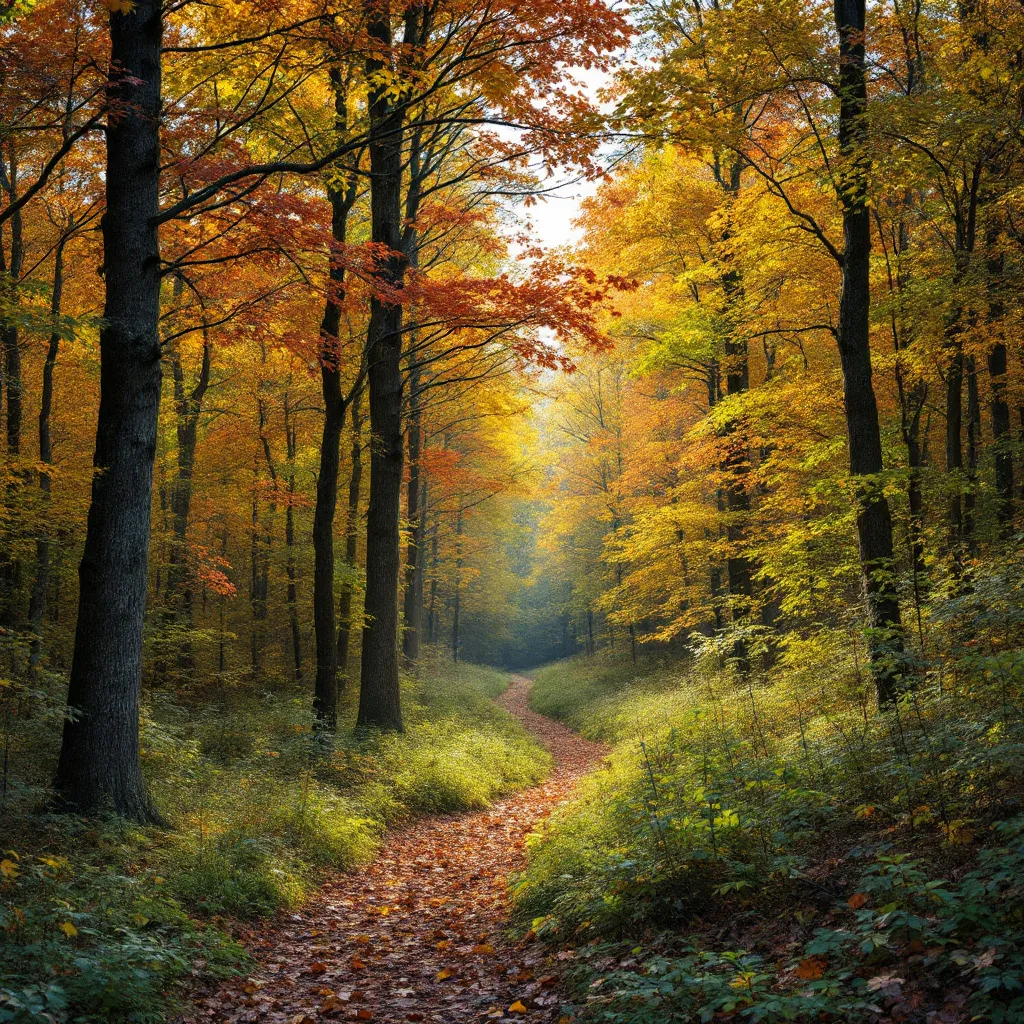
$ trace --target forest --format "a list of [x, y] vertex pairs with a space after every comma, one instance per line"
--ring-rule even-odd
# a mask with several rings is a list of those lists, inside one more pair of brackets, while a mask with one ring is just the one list
[[1024, 1024], [1024, 5], [1007, 0], [0, 0], [0, 1024], [319, 1024], [326, 1021], [676, 1024]]

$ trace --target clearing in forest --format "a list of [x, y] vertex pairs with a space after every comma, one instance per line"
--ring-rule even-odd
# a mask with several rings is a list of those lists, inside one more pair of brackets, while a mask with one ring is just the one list
[[430, 1022], [448, 1024], [504, 1017], [541, 1021], [558, 1020], [562, 1001], [549, 951], [537, 944], [511, 945], [501, 935], [508, 911], [507, 878], [523, 866], [525, 837], [571, 793], [579, 779], [601, 759], [605, 749], [528, 708], [530, 680], [517, 675], [499, 701], [549, 748], [557, 763], [546, 783], [520, 792], [479, 813], [424, 819], [390, 836], [379, 857], [367, 867], [329, 882], [300, 912], [277, 919], [245, 941], [260, 965], [248, 978], [232, 980], [198, 1002], [190, 1020], [311, 1024], [321, 1019]]

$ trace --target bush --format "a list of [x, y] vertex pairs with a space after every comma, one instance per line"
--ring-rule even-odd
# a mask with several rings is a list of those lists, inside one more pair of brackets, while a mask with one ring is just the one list
[[[586, 781], [579, 800], [561, 810], [530, 842], [528, 867], [513, 887], [517, 918], [545, 937], [593, 942], [580, 978], [584, 987], [605, 974], [598, 993], [587, 990], [590, 1019], [606, 1022], [702, 1021], [734, 1011], [752, 1020], [814, 1019], [821, 1012], [842, 1020], [866, 1020], [886, 994], [865, 987], [869, 979], [901, 977], [924, 989], [920, 961], [939, 988], [919, 997], [940, 1006], [939, 989], [958, 986], [978, 1019], [1011, 1021], [1024, 1005], [1024, 914], [1020, 887], [1007, 888], [1019, 856], [1024, 768], [1024, 670], [1018, 653], [971, 642], [888, 711], [874, 712], [871, 684], [846, 636], [824, 633], [788, 639], [771, 674], [738, 679], [715, 657], [704, 655], [685, 665], [659, 668], [588, 659], [548, 667], [537, 676], [533, 705], [577, 725], [588, 735], [616, 743], [608, 767]], [[781, 963], [779, 950], [811, 922], [828, 923], [807, 940], [797, 958]], [[723, 933], [747, 935], [747, 946], [722, 946]], [[624, 954], [616, 942], [639, 943], [639, 955]]]

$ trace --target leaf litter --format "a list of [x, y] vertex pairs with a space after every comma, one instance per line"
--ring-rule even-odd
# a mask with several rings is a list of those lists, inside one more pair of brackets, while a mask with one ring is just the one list
[[230, 980], [198, 997], [184, 1021], [243, 1024], [317, 1024], [324, 1021], [367, 1020], [387, 1024], [402, 1022], [453, 1024], [501, 1019], [544, 1022], [561, 1020], [564, 1000], [559, 990], [559, 968], [572, 951], [552, 956], [548, 947], [527, 938], [515, 945], [503, 934], [508, 916], [508, 878], [523, 867], [525, 838], [556, 806], [569, 799], [579, 779], [598, 764], [607, 750], [529, 708], [530, 680], [517, 675], [499, 702], [551, 751], [556, 764], [547, 782], [512, 795], [482, 812], [422, 819], [391, 834], [375, 862], [352, 873], [334, 876], [298, 913], [284, 915], [240, 937], [259, 966], [249, 977]]

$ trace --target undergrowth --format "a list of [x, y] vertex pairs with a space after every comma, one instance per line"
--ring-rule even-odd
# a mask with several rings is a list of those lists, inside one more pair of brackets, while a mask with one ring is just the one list
[[354, 736], [355, 694], [345, 694], [340, 731], [329, 748], [312, 729], [308, 694], [282, 682], [194, 691], [187, 701], [156, 688], [146, 695], [142, 735], [144, 765], [151, 792], [170, 827], [142, 829], [113, 820], [42, 813], [59, 737], [64, 681], [53, 676], [31, 690], [4, 686], [8, 764], [0, 816], [3, 852], [0, 870], [0, 1021], [156, 1022], [165, 1020], [183, 979], [195, 973], [216, 976], [245, 968], [245, 954], [229, 937], [233, 921], [262, 917], [300, 904], [325, 868], [347, 869], [373, 858], [385, 828], [411, 815], [473, 809], [544, 776], [550, 760], [514, 719], [491, 701], [507, 686], [507, 677], [490, 669], [427, 662], [420, 680], [403, 680], [407, 730], [402, 736]]
[[972, 592], [949, 599], [925, 627], [932, 654], [920, 661], [916, 685], [892, 711], [878, 713], [858, 638], [837, 630], [790, 637], [774, 652], [773, 666], [742, 679], [717, 644], [704, 644], [685, 665], [633, 664], [610, 658], [582, 658], [544, 668], [536, 677], [532, 704], [615, 746], [607, 768], [586, 781], [579, 800], [564, 809], [531, 842], [528, 868], [514, 888], [517, 918], [541, 937], [578, 946], [576, 975], [585, 1019], [613, 1024], [738, 1020], [1024, 1021], [1024, 653], [1020, 652], [1022, 608], [1016, 584], [997, 577], [975, 580]]

